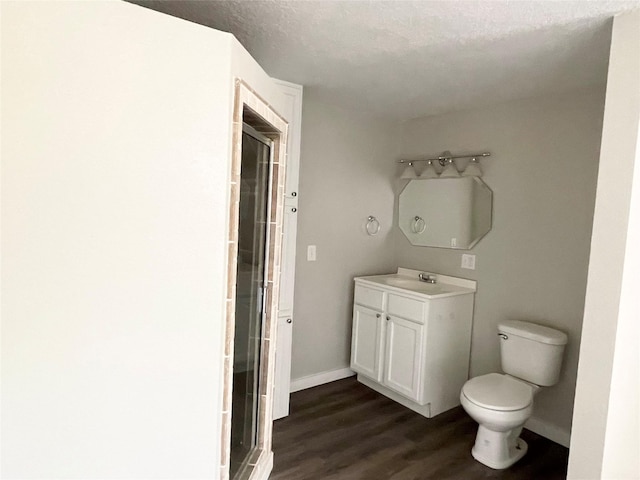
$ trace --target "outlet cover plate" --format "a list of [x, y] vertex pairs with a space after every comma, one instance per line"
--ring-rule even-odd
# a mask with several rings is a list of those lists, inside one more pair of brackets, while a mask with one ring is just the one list
[[467, 269], [475, 270], [475, 264], [476, 256], [471, 254], [463, 254], [462, 257], [461, 267]]

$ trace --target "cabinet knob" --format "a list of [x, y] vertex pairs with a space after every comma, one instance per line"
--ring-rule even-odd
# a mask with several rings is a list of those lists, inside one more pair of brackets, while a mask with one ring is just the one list
[[297, 192], [292, 192], [291, 195], [292, 197], [296, 197], [297, 196]]
[[292, 319], [290, 318], [289, 318], [285, 321], [289, 324], [293, 323], [292, 322]]
[[380, 318], [381, 316], [380, 312], [379, 314], [378, 312], [376, 315], [376, 318]]
[[387, 315], [386, 318], [387, 322], [388, 321], [390, 320], [390, 316]]
[[295, 207], [291, 208], [291, 211], [295, 213], [296, 211], [297, 213], [297, 209], [298, 208]]

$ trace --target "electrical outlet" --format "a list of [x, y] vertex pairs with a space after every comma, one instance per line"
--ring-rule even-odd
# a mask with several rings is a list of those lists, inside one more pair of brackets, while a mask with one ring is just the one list
[[316, 246], [314, 245], [309, 245], [307, 248], [307, 260], [310, 261], [316, 261]]
[[461, 267], [467, 269], [475, 270], [475, 263], [476, 257], [475, 255], [467, 254], [463, 254], [462, 257]]

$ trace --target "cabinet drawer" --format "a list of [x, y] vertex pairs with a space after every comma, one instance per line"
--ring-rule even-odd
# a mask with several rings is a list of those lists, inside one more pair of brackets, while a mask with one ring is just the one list
[[397, 295], [389, 293], [388, 298], [388, 306], [387, 310], [389, 314], [422, 323], [424, 323], [425, 302]]
[[383, 310], [383, 303], [384, 293], [381, 291], [359, 285], [356, 285], [354, 299], [355, 303], [372, 308], [378, 310]]

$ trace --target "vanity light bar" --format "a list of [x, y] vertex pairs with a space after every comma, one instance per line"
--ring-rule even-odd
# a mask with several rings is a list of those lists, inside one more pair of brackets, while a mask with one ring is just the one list
[[472, 158], [487, 157], [492, 156], [490, 152], [479, 153], [473, 154], [457, 155], [453, 155], [447, 151], [441, 155], [437, 157], [423, 159], [409, 160], [400, 160], [397, 162], [401, 164], [408, 163], [410, 164], [418, 162], [430, 162], [438, 161], [443, 167], [446, 161], [451, 159]]

